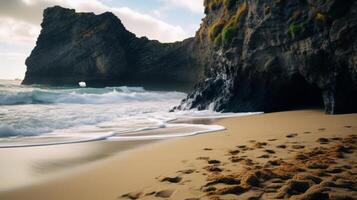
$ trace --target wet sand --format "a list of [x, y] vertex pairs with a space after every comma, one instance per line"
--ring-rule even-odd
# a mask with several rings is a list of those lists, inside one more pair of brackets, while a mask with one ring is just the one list
[[[0, 192], [0, 199], [37, 199], [166, 199], [260, 199], [322, 199], [355, 198], [357, 194], [356, 182], [357, 164], [356, 138], [357, 132], [357, 114], [329, 116], [319, 111], [306, 110], [275, 113], [226, 119], [221, 119], [217, 123], [226, 127], [226, 131], [205, 134], [161, 142], [157, 142], [137, 148], [131, 148], [123, 153], [118, 153], [116, 149], [120, 146], [118, 142], [106, 142], [102, 141], [83, 144], [60, 145], [49, 147], [32, 147], [15, 150], [11, 149], [4, 151], [0, 150], [1, 163], [5, 163], [4, 170], [12, 166], [15, 174], [17, 165], [30, 163], [15, 163], [19, 156], [26, 157], [47, 157], [57, 164], [39, 167], [35, 171], [36, 176], [48, 177], [29, 185], [6, 191]], [[77, 163], [75, 154], [83, 154], [90, 156], [96, 155], [105, 155], [103, 159], [80, 164], [67, 167], [55, 176], [46, 175], [48, 171], [63, 163]], [[67, 160], [59, 161], [55, 154], [73, 154], [74, 158], [71, 162]], [[2, 179], [2, 184], [6, 186], [6, 180]], [[9, 181], [11, 175], [6, 175]]]

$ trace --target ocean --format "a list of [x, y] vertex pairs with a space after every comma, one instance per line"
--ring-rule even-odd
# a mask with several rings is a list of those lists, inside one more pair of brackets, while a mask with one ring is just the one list
[[[186, 97], [186, 93], [171, 91], [149, 91], [141, 87], [128, 87], [124, 86], [118, 87], [94, 88], [68, 87], [27, 86], [21, 85], [19, 81], [0, 80], [0, 148], [7, 148], [44, 145], [52, 145], [68, 143], [88, 142], [98, 140], [148, 140], [165, 139], [192, 135], [225, 129], [220, 125], [188, 123], [191, 119], [207, 118], [211, 119], [225, 117], [258, 114], [256, 113], [219, 113], [207, 110], [202, 112], [197, 110], [169, 112], [172, 107], [179, 104], [182, 99]], [[186, 119], [186, 123], [173, 123], [177, 119]]]

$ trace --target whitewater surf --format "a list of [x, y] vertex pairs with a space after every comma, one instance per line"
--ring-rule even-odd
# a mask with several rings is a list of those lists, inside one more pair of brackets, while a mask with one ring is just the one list
[[23, 86], [17, 81], [0, 81], [0, 148], [19, 147], [85, 142], [97, 140], [144, 140], [165, 139], [198, 134], [225, 129], [223, 126], [214, 125], [179, 123], [175, 124], [171, 121], [180, 118], [214, 118], [256, 114], [257, 113], [225, 114], [208, 111], [188, 111], [168, 112], [172, 107], [178, 104], [187, 94], [179, 92], [148, 91], [141, 87], [115, 87], [97, 88], [79, 87], [75, 88], [32, 86]]

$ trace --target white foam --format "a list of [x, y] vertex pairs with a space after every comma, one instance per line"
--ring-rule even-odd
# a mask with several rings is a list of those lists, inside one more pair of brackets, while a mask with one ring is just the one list
[[[165, 139], [195, 135], [206, 132], [221, 130], [223, 127], [212, 125], [182, 124], [177, 125], [171, 122], [176, 119], [210, 119], [251, 115], [260, 113], [219, 113], [211, 111], [201, 111], [193, 110], [187, 111], [167, 112], [174, 106], [179, 104], [186, 94], [178, 92], [167, 92], [147, 91], [141, 87], [127, 87], [89, 88], [54, 88], [30, 87], [13, 84], [0, 83], [0, 147], [10, 147], [63, 144], [107, 139], [112, 140], [130, 140]], [[182, 129], [162, 134], [136, 135], [140, 132], [174, 128], [179, 125]], [[47, 142], [50, 137], [51, 142]]]
[[82, 82], [84, 81], [78, 83], [80, 87], [84, 87], [83, 88], [87, 86], [86, 83], [87, 82]]
[[176, 92], [154, 92], [146, 91], [142, 88], [138, 87], [131, 88], [127, 87], [118, 87], [116, 88], [93, 88], [67, 89], [61, 89], [57, 90], [53, 89], [38, 89], [38, 88], [30, 90], [29, 89], [19, 90], [0, 90], [0, 105], [9, 105], [32, 104], [57, 104], [61, 103], [66, 104], [105, 104], [118, 103], [132, 101], [140, 102], [151, 101], [157, 101], [175, 99], [182, 98], [186, 95], [184, 93]]
[[193, 131], [189, 130], [186, 132], [176, 132], [167, 134], [149, 135], [132, 136], [128, 135], [114, 136], [107, 137], [106, 140], [113, 141], [129, 141], [150, 140], [159, 140], [175, 138], [192, 136], [204, 133], [206, 133], [218, 131], [225, 130], [225, 127], [218, 125], [212, 125], [192, 124], [170, 124], [166, 126], [167, 128], [174, 127], [182, 127], [199, 128], [203, 130], [199, 130]]

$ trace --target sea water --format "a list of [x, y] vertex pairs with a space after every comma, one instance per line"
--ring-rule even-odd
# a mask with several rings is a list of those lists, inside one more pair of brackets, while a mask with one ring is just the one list
[[173, 120], [180, 118], [213, 118], [226, 117], [234, 115], [249, 115], [258, 113], [223, 114], [210, 111], [188, 111], [168, 112], [173, 107], [179, 104], [182, 99], [186, 97], [186, 93], [171, 91], [149, 91], [141, 87], [128, 87], [124, 86], [118, 87], [94, 88], [70, 87], [25, 86], [16, 81], [0, 80], [0, 148], [46, 145], [50, 145], [98, 140], [143, 140], [162, 139], [186, 136], [207, 132], [221, 130], [225, 128], [218, 125], [195, 124], [183, 123], [172, 123]]

